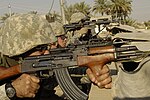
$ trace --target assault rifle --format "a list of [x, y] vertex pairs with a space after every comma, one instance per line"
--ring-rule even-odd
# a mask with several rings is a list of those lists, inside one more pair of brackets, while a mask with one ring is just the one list
[[[116, 20], [111, 20], [107, 18], [99, 19], [91, 19], [91, 20], [88, 18], [84, 18], [86, 19], [82, 19], [81, 21], [74, 23], [67, 24], [63, 25], [65, 33], [67, 33], [69, 31], [76, 32], [74, 31], [79, 30], [84, 27], [87, 27], [88, 29], [87, 33], [83, 34], [77, 39], [80, 40], [81, 42], [84, 41], [89, 41], [91, 39], [97, 38], [97, 35], [103, 30], [111, 23], [118, 23], [118, 21]], [[73, 32], [72, 35], [75, 35]], [[97, 29], [97, 33], [96, 31]], [[101, 26], [102, 25], [104, 26]]]
[[44, 55], [27, 57], [22, 61], [21, 65], [11, 67], [6, 69], [1, 69], [4, 70], [0, 72], [0, 80], [4, 79], [9, 78], [15, 75], [22, 73], [40, 72], [41, 74], [39, 75], [43, 76], [42, 71], [48, 70], [49, 72], [49, 76], [55, 74], [57, 80], [60, 86], [67, 97], [71, 100], [86, 100], [88, 99], [88, 95], [81, 91], [73, 82], [70, 77], [67, 69], [73, 66], [85, 67], [91, 68], [91, 70], [96, 69], [92, 66], [99, 64], [103, 65], [112, 61], [129, 61], [138, 59], [146, 56], [147, 54], [144, 52], [140, 51], [135, 47], [137, 46], [127, 46], [121, 47], [117, 45], [129, 44], [127, 43], [131, 42], [131, 40], [114, 42], [115, 41], [104, 41], [100, 40], [96, 39], [98, 40], [93, 40], [85, 42], [81, 44], [75, 45], [69, 45], [65, 48], [61, 48], [51, 49], [49, 54]]
[[98, 25], [99, 29], [100, 32], [100, 25], [105, 24], [103, 25], [108, 25], [113, 22], [117, 22], [116, 21], [112, 21], [108, 19], [102, 19], [92, 20], [86, 19], [84, 20], [79, 21], [81, 22], [67, 24], [63, 25], [64, 29], [66, 33], [69, 31], [73, 31], [81, 29], [83, 27], [88, 27], [95, 28], [96, 25]]

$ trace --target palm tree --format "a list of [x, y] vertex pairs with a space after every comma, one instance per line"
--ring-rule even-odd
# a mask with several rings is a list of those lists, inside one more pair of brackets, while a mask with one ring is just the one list
[[125, 17], [129, 17], [128, 16], [131, 12], [132, 11], [131, 4], [132, 1], [130, 0], [111, 0], [112, 4], [111, 5], [111, 12], [114, 17], [119, 18], [119, 20], [122, 20], [127, 18]]
[[74, 5], [70, 5], [70, 6], [65, 5], [64, 7], [65, 17], [68, 23], [70, 23], [71, 18], [72, 14], [76, 12], [75, 7], [74, 9]]
[[122, 8], [123, 12], [123, 17], [122, 15], [123, 19], [127, 19], [125, 18], [129, 16], [129, 13], [130, 15], [132, 10], [131, 5], [132, 7], [131, 2], [133, 1], [129, 0], [122, 0], [123, 8], [122, 6], [123, 10]]
[[77, 3], [74, 4], [74, 7], [77, 12], [81, 12], [86, 15], [88, 15], [89, 14], [91, 9], [90, 5], [86, 4], [85, 4], [84, 0], [83, 2]]
[[135, 27], [136, 23], [136, 20], [129, 18], [124, 20], [125, 24], [131, 26]]
[[144, 24], [146, 29], [150, 29], [150, 19], [149, 21], [145, 21]]
[[95, 0], [94, 3], [94, 5], [92, 11], [94, 11], [94, 14], [100, 13], [103, 17], [104, 14], [104, 12], [105, 14], [108, 8], [106, 7], [108, 7], [107, 2], [107, 0]]
[[27, 13], [33, 14], [37, 14], [39, 12], [35, 11], [31, 11]]
[[[0, 23], [3, 23], [6, 19], [10, 17], [10, 14], [6, 13], [5, 13], [3, 17], [2, 15], [0, 19], [2, 22]], [[12, 13], [11, 16], [12, 16], [16, 13]]]
[[66, 2], [64, 6], [65, 17], [69, 24], [71, 19], [72, 14], [76, 13], [77, 12], [81, 12], [86, 15], [89, 15], [90, 13], [90, 9], [91, 9], [90, 5], [86, 4], [84, 3], [86, 2], [79, 2], [81, 3], [76, 3], [72, 5], [67, 6]]

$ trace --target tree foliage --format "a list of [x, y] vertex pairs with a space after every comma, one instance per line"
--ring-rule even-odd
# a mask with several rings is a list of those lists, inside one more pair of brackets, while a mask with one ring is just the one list
[[[68, 5], [66, 1], [64, 4], [64, 8], [65, 16], [66, 21], [69, 23], [71, 19], [70, 19], [72, 15], [73, 14], [77, 12], [81, 12], [86, 15], [94, 16], [99, 14], [103, 16], [105, 15], [109, 15], [112, 16], [113, 19], [119, 19], [122, 24], [126, 24], [132, 26], [138, 27], [142, 25], [138, 23], [137, 24], [136, 20], [130, 19], [129, 16], [132, 12], [132, 0], [93, 0], [94, 2], [92, 6], [85, 3], [85, 1], [82, 1], [74, 4]], [[62, 19], [60, 13], [56, 13], [56, 11], [52, 12], [54, 13], [50, 12], [47, 15], [50, 21], [51, 20], [56, 20], [60, 22], [62, 22]], [[2, 15], [0, 19], [2, 23], [10, 16], [7, 12], [6, 14]], [[142, 26], [144, 25], [147, 29], [150, 29], [150, 21], [146, 21], [148, 22], [144, 22]], [[28, 13], [32, 13], [37, 14], [37, 11], [31, 11]], [[12, 13], [13, 16], [16, 13]]]
[[[2, 16], [1, 17], [0, 19], [2, 23], [8, 18], [10, 17], [10, 14], [6, 13]], [[11, 17], [12, 16], [16, 13], [11, 13]]]

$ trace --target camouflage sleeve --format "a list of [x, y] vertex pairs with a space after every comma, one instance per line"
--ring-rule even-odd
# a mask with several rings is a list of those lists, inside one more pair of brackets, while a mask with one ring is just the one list
[[0, 86], [0, 100], [10, 100], [7, 96], [5, 90], [5, 85], [6, 84]]

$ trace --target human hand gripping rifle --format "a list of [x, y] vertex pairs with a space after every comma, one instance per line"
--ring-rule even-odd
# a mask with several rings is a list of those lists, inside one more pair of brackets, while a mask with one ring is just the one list
[[43, 76], [42, 72], [46, 70], [50, 71], [49, 72], [49, 76], [53, 75], [53, 73], [54, 73], [58, 82], [58, 83], [65, 94], [70, 100], [86, 100], [88, 99], [88, 95], [81, 91], [73, 82], [70, 77], [68, 72], [68, 68], [76, 66], [79, 67], [85, 66], [91, 68], [92, 71], [96, 68], [92, 67], [98, 64], [102, 66], [112, 61], [128, 61], [138, 59], [144, 56], [147, 53], [139, 51], [135, 46], [116, 47], [118, 46], [115, 45], [125, 44], [129, 42], [127, 41], [116, 42], [110, 41], [95, 41], [93, 42], [87, 42], [82, 44], [76, 45], [71, 45], [67, 47], [63, 48], [50, 49], [50, 54], [49, 54], [37, 56], [27, 57], [23, 60], [21, 64], [17, 66], [15, 66], [5, 69], [2, 68], [0, 74], [0, 80], [4, 79], [9, 78], [15, 75], [23, 73], [31, 73], [40, 72], [39, 76], [40, 75]]

